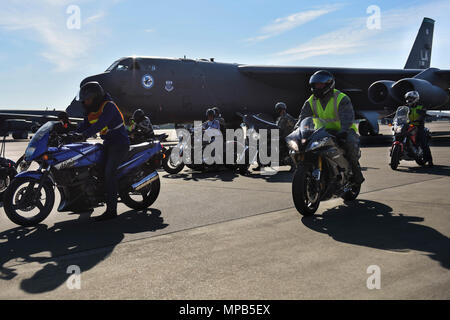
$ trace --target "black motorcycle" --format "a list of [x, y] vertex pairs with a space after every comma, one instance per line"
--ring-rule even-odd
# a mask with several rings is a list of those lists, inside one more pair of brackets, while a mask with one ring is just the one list
[[[271, 119], [262, 114], [245, 114], [237, 113], [238, 116], [242, 118], [242, 122], [241, 126], [243, 129], [247, 138], [246, 143], [246, 147], [247, 153], [246, 158], [249, 164], [253, 164], [257, 163], [260, 167], [265, 166], [260, 161], [258, 155], [258, 151], [252, 152], [252, 147], [249, 143], [249, 139], [257, 140], [256, 146], [256, 150], [260, 150], [260, 141], [261, 136], [260, 132], [262, 129], [267, 130], [267, 154], [270, 155], [276, 151], [279, 156], [278, 163], [280, 166], [291, 165], [293, 164], [292, 160], [289, 154], [289, 150], [284, 142], [271, 136], [271, 130], [278, 130], [279, 128]], [[276, 149], [272, 151], [272, 142], [276, 142], [274, 144]]]
[[[237, 145], [238, 143], [236, 139], [232, 141], [227, 141], [223, 137], [223, 153], [221, 158], [223, 163], [219, 164], [215, 163], [215, 159], [211, 159], [206, 155], [204, 155], [204, 151], [207, 146], [214, 141], [215, 138], [213, 134], [207, 134], [211, 129], [202, 130], [202, 134], [195, 134], [195, 129], [187, 127], [185, 132], [189, 132], [189, 136], [183, 136], [181, 133], [178, 137], [179, 141], [178, 145], [167, 152], [163, 162], [163, 167], [168, 173], [175, 174], [179, 173], [185, 166], [193, 170], [200, 171], [204, 171], [210, 169], [216, 169], [224, 166], [229, 169], [236, 171], [242, 174], [246, 174], [248, 170], [249, 164], [245, 163], [241, 163], [239, 159], [244, 156], [244, 149], [240, 149]], [[197, 146], [201, 146], [201, 150], [202, 158], [200, 163], [195, 163], [195, 151]], [[233, 164], [229, 164], [225, 163], [227, 158], [226, 155], [227, 150], [234, 150]], [[207, 137], [206, 142], [203, 138], [205, 134]], [[212, 153], [212, 157], [216, 156]]]
[[341, 145], [341, 143], [334, 135], [323, 128], [315, 130], [315, 126], [312, 118], [306, 118], [301, 123], [299, 128], [297, 129], [286, 138], [290, 151], [291, 158], [297, 166], [292, 183], [292, 193], [295, 206], [299, 213], [305, 216], [312, 216], [317, 210], [321, 201], [325, 201], [335, 197], [342, 197], [344, 200], [349, 201], [356, 199], [360, 191], [361, 185], [350, 182], [353, 175], [349, 161], [345, 157], [345, 152]]
[[5, 158], [5, 141], [6, 137], [4, 137], [1, 148], [0, 153], [0, 202], [3, 198], [3, 195], [5, 191], [11, 183], [11, 182], [16, 175], [17, 175], [16, 164], [15, 162], [9, 159]]

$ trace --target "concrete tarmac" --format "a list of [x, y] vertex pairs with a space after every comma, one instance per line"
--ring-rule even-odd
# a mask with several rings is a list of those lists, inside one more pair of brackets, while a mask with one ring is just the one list
[[[56, 207], [48, 218], [38, 227], [22, 228], [10, 222], [0, 207], [0, 299], [450, 299], [450, 192], [450, 136], [433, 138], [432, 151], [435, 161], [435, 168], [419, 168], [415, 162], [401, 162], [398, 172], [389, 168], [389, 136], [363, 140], [361, 163], [366, 180], [357, 201], [345, 204], [340, 198], [322, 203], [315, 217], [303, 218], [294, 207], [291, 194], [291, 174], [286, 166], [275, 176], [263, 176], [255, 172], [245, 177], [227, 171], [200, 173], [186, 169], [178, 175], [170, 175], [160, 170], [161, 192], [157, 201], [146, 212], [136, 212], [119, 203], [119, 218], [104, 222], [93, 222], [88, 214], [80, 215], [56, 212]], [[26, 147], [27, 141], [6, 141], [6, 156], [14, 160], [18, 159]], [[78, 266], [80, 270], [80, 289], [72, 288], [76, 283], [68, 272], [69, 266]], [[367, 284], [373, 277], [373, 270], [379, 270], [380, 289], [369, 289]], [[432, 123], [431, 128], [448, 130], [449, 123]], [[100, 215], [105, 208], [97, 208], [91, 216]]]

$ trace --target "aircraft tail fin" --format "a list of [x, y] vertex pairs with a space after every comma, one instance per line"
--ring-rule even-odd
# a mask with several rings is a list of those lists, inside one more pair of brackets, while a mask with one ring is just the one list
[[425, 17], [422, 23], [410, 53], [404, 69], [425, 69], [430, 68], [433, 37], [434, 25], [435, 20]]

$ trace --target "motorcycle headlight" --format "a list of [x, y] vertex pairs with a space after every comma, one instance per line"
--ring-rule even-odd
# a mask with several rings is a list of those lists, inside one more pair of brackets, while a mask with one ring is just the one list
[[329, 138], [328, 137], [321, 140], [312, 142], [309, 148], [308, 149], [308, 150], [312, 150], [317, 149], [322, 147], [327, 143]]

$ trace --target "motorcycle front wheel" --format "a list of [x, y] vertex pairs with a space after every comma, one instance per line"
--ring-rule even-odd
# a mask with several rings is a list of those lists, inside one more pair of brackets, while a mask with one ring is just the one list
[[358, 196], [360, 192], [361, 186], [360, 184], [356, 185], [354, 185], [351, 187], [352, 188], [343, 194], [342, 198], [345, 201], [351, 201], [355, 200]]
[[150, 206], [155, 202], [159, 195], [160, 189], [160, 179], [158, 178], [149, 185], [145, 187], [141, 190], [135, 191], [130, 187], [127, 189], [123, 189], [119, 191], [119, 195], [123, 203], [129, 207], [136, 210], [142, 210], [146, 209]]
[[48, 217], [54, 205], [55, 195], [52, 184], [48, 181], [44, 182], [41, 189], [38, 194], [37, 188], [39, 184], [39, 180], [29, 177], [20, 177], [13, 180], [4, 194], [3, 204], [6, 215], [13, 223], [23, 226], [34, 226], [38, 224]]
[[292, 193], [294, 204], [298, 212], [304, 216], [310, 216], [314, 215], [318, 208], [320, 204], [320, 190], [317, 189], [316, 181], [313, 178], [311, 169], [300, 164], [295, 171], [292, 183]]
[[401, 148], [401, 146], [397, 144], [393, 146], [391, 156], [391, 160], [390, 165], [392, 170], [396, 170], [400, 162]]

